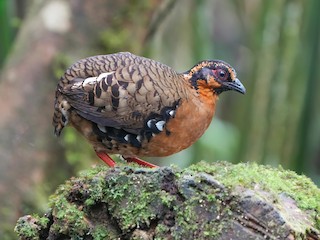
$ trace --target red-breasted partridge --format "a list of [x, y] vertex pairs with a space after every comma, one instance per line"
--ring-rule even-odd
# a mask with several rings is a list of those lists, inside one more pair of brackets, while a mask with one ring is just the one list
[[233, 90], [245, 94], [245, 88], [237, 78], [235, 70], [228, 64], [220, 60], [209, 60], [201, 61], [189, 70], [183, 73], [178, 73], [168, 66], [150, 59], [134, 55], [128, 52], [120, 52], [115, 54], [95, 56], [80, 60], [67, 69], [59, 82], [56, 92], [53, 121], [55, 134], [59, 136], [63, 128], [68, 124], [76, 128], [93, 146], [98, 156], [110, 166], [116, 165], [107, 154], [120, 154], [128, 161], [132, 161], [142, 165], [152, 167], [156, 166], [137, 157], [161, 157], [171, 155], [189, 147], [205, 132], [212, 120], [219, 94], [224, 91]]

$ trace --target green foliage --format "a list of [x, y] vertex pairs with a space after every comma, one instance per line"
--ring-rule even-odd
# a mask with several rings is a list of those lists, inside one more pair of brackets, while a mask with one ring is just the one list
[[71, 59], [67, 58], [69, 57], [62, 53], [61, 53], [57, 55], [56, 55], [53, 61], [52, 69], [54, 77], [57, 79], [60, 79], [63, 75], [64, 74], [66, 69], [71, 65]]
[[10, 35], [10, 28], [8, 22], [8, 16], [6, 16], [7, 8], [7, 1], [1, 1], [0, 4], [0, 17], [1, 15], [0, 24], [0, 29], [2, 29], [3, 33], [2, 39], [1, 56], [0, 55], [1, 62], [0, 62], [2, 66], [2, 64], [4, 59], [8, 51], [9, 47], [9, 42], [10, 42], [8, 38]]
[[219, 160], [229, 160], [237, 158], [235, 155], [238, 147], [240, 138], [238, 129], [231, 124], [221, 120], [217, 118], [214, 118], [211, 124], [205, 134], [199, 139], [198, 144], [194, 153], [193, 159], [203, 160], [204, 159], [207, 161], [213, 161], [214, 159]]
[[[276, 165], [280, 164], [287, 168], [291, 168], [298, 172], [306, 172], [312, 168], [312, 158], [317, 151], [318, 145], [313, 145], [312, 141], [319, 141], [320, 131], [315, 126], [318, 121], [319, 108], [315, 107], [316, 97], [315, 92], [319, 83], [315, 81], [319, 76], [319, 50], [319, 14], [315, 13], [320, 6], [317, 0], [309, 1], [307, 5], [303, 0], [296, 1], [262, 1], [253, 12], [237, 1], [233, 1], [239, 17], [243, 22], [241, 29], [246, 47], [251, 53], [241, 60], [250, 63], [247, 72], [243, 73], [241, 78], [248, 78], [246, 104], [235, 112], [243, 111], [242, 118], [238, 120], [241, 131], [241, 144], [237, 153], [238, 159], [243, 159]], [[256, 23], [251, 26], [245, 25], [250, 17], [251, 21]], [[310, 135], [319, 136], [312, 140]]]
[[[143, 12], [146, 13], [150, 10], [152, 10], [152, 6], [148, 0], [138, 1], [134, 0], [129, 2], [121, 8], [116, 17], [114, 17], [108, 29], [100, 33], [100, 39], [99, 43], [103, 52], [111, 53], [123, 51], [131, 51], [136, 52], [141, 50], [141, 40], [144, 36], [145, 32], [137, 32], [134, 30], [139, 28], [138, 26], [144, 25], [151, 20], [147, 18], [147, 14], [142, 15], [139, 13]], [[125, 25], [128, 28], [124, 28]]]
[[13, 40], [15, 36], [17, 29], [20, 24], [20, 19], [19, 19], [15, 16], [14, 9], [14, 3], [13, 5], [11, 1], [0, 1], [0, 28], [1, 30], [0, 35], [1, 39], [0, 56], [0, 70], [12, 46]]
[[107, 30], [103, 31], [100, 35], [100, 40], [103, 46], [106, 50], [106, 52], [116, 52], [123, 51], [123, 49], [131, 49], [130, 44], [128, 41], [130, 33], [127, 29], [116, 29], [110, 28]]

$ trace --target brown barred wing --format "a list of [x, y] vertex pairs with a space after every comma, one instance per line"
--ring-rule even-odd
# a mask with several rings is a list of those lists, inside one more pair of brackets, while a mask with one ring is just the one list
[[[62, 86], [60, 85], [59, 90], [71, 106], [82, 117], [95, 123], [100, 127], [107, 127], [120, 128], [131, 133], [138, 134], [145, 127], [148, 120], [154, 115], [161, 115], [165, 109], [172, 109], [171, 106], [176, 107], [177, 102], [180, 98], [175, 87], [179, 77], [171, 68], [152, 60], [141, 57], [128, 53], [120, 53], [110, 55], [93, 57], [80, 61], [70, 68], [65, 77]], [[77, 76], [72, 79], [70, 76]], [[92, 70], [89, 66], [93, 66]]]

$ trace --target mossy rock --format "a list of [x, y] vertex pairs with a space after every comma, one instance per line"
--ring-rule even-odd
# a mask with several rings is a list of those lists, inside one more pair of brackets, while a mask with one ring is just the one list
[[201, 162], [184, 170], [180, 170], [174, 167], [162, 167], [154, 169], [149, 169], [133, 166], [115, 167], [117, 168], [95, 167], [81, 173], [79, 177], [73, 178], [58, 188], [55, 194], [51, 196], [49, 203], [51, 209], [42, 217], [29, 215], [20, 218], [15, 229], [21, 239], [222, 239], [320, 239], [320, 191], [308, 178], [298, 175], [291, 171], [246, 163], [234, 165], [223, 162], [209, 164]]

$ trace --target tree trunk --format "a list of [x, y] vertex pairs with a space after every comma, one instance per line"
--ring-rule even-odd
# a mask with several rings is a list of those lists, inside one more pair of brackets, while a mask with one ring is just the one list
[[19, 219], [15, 229], [21, 239], [175, 239], [256, 239], [320, 239], [320, 220], [318, 215], [320, 208], [320, 191], [308, 178], [298, 175], [293, 172], [252, 164], [243, 164], [233, 165], [220, 162], [211, 165], [204, 163], [194, 165], [185, 170], [166, 167], [154, 169], [147, 169], [127, 166], [114, 168], [98, 167], [84, 172], [77, 178], [73, 178], [58, 188], [55, 195], [50, 198], [50, 210], [42, 217], [28, 215]]

